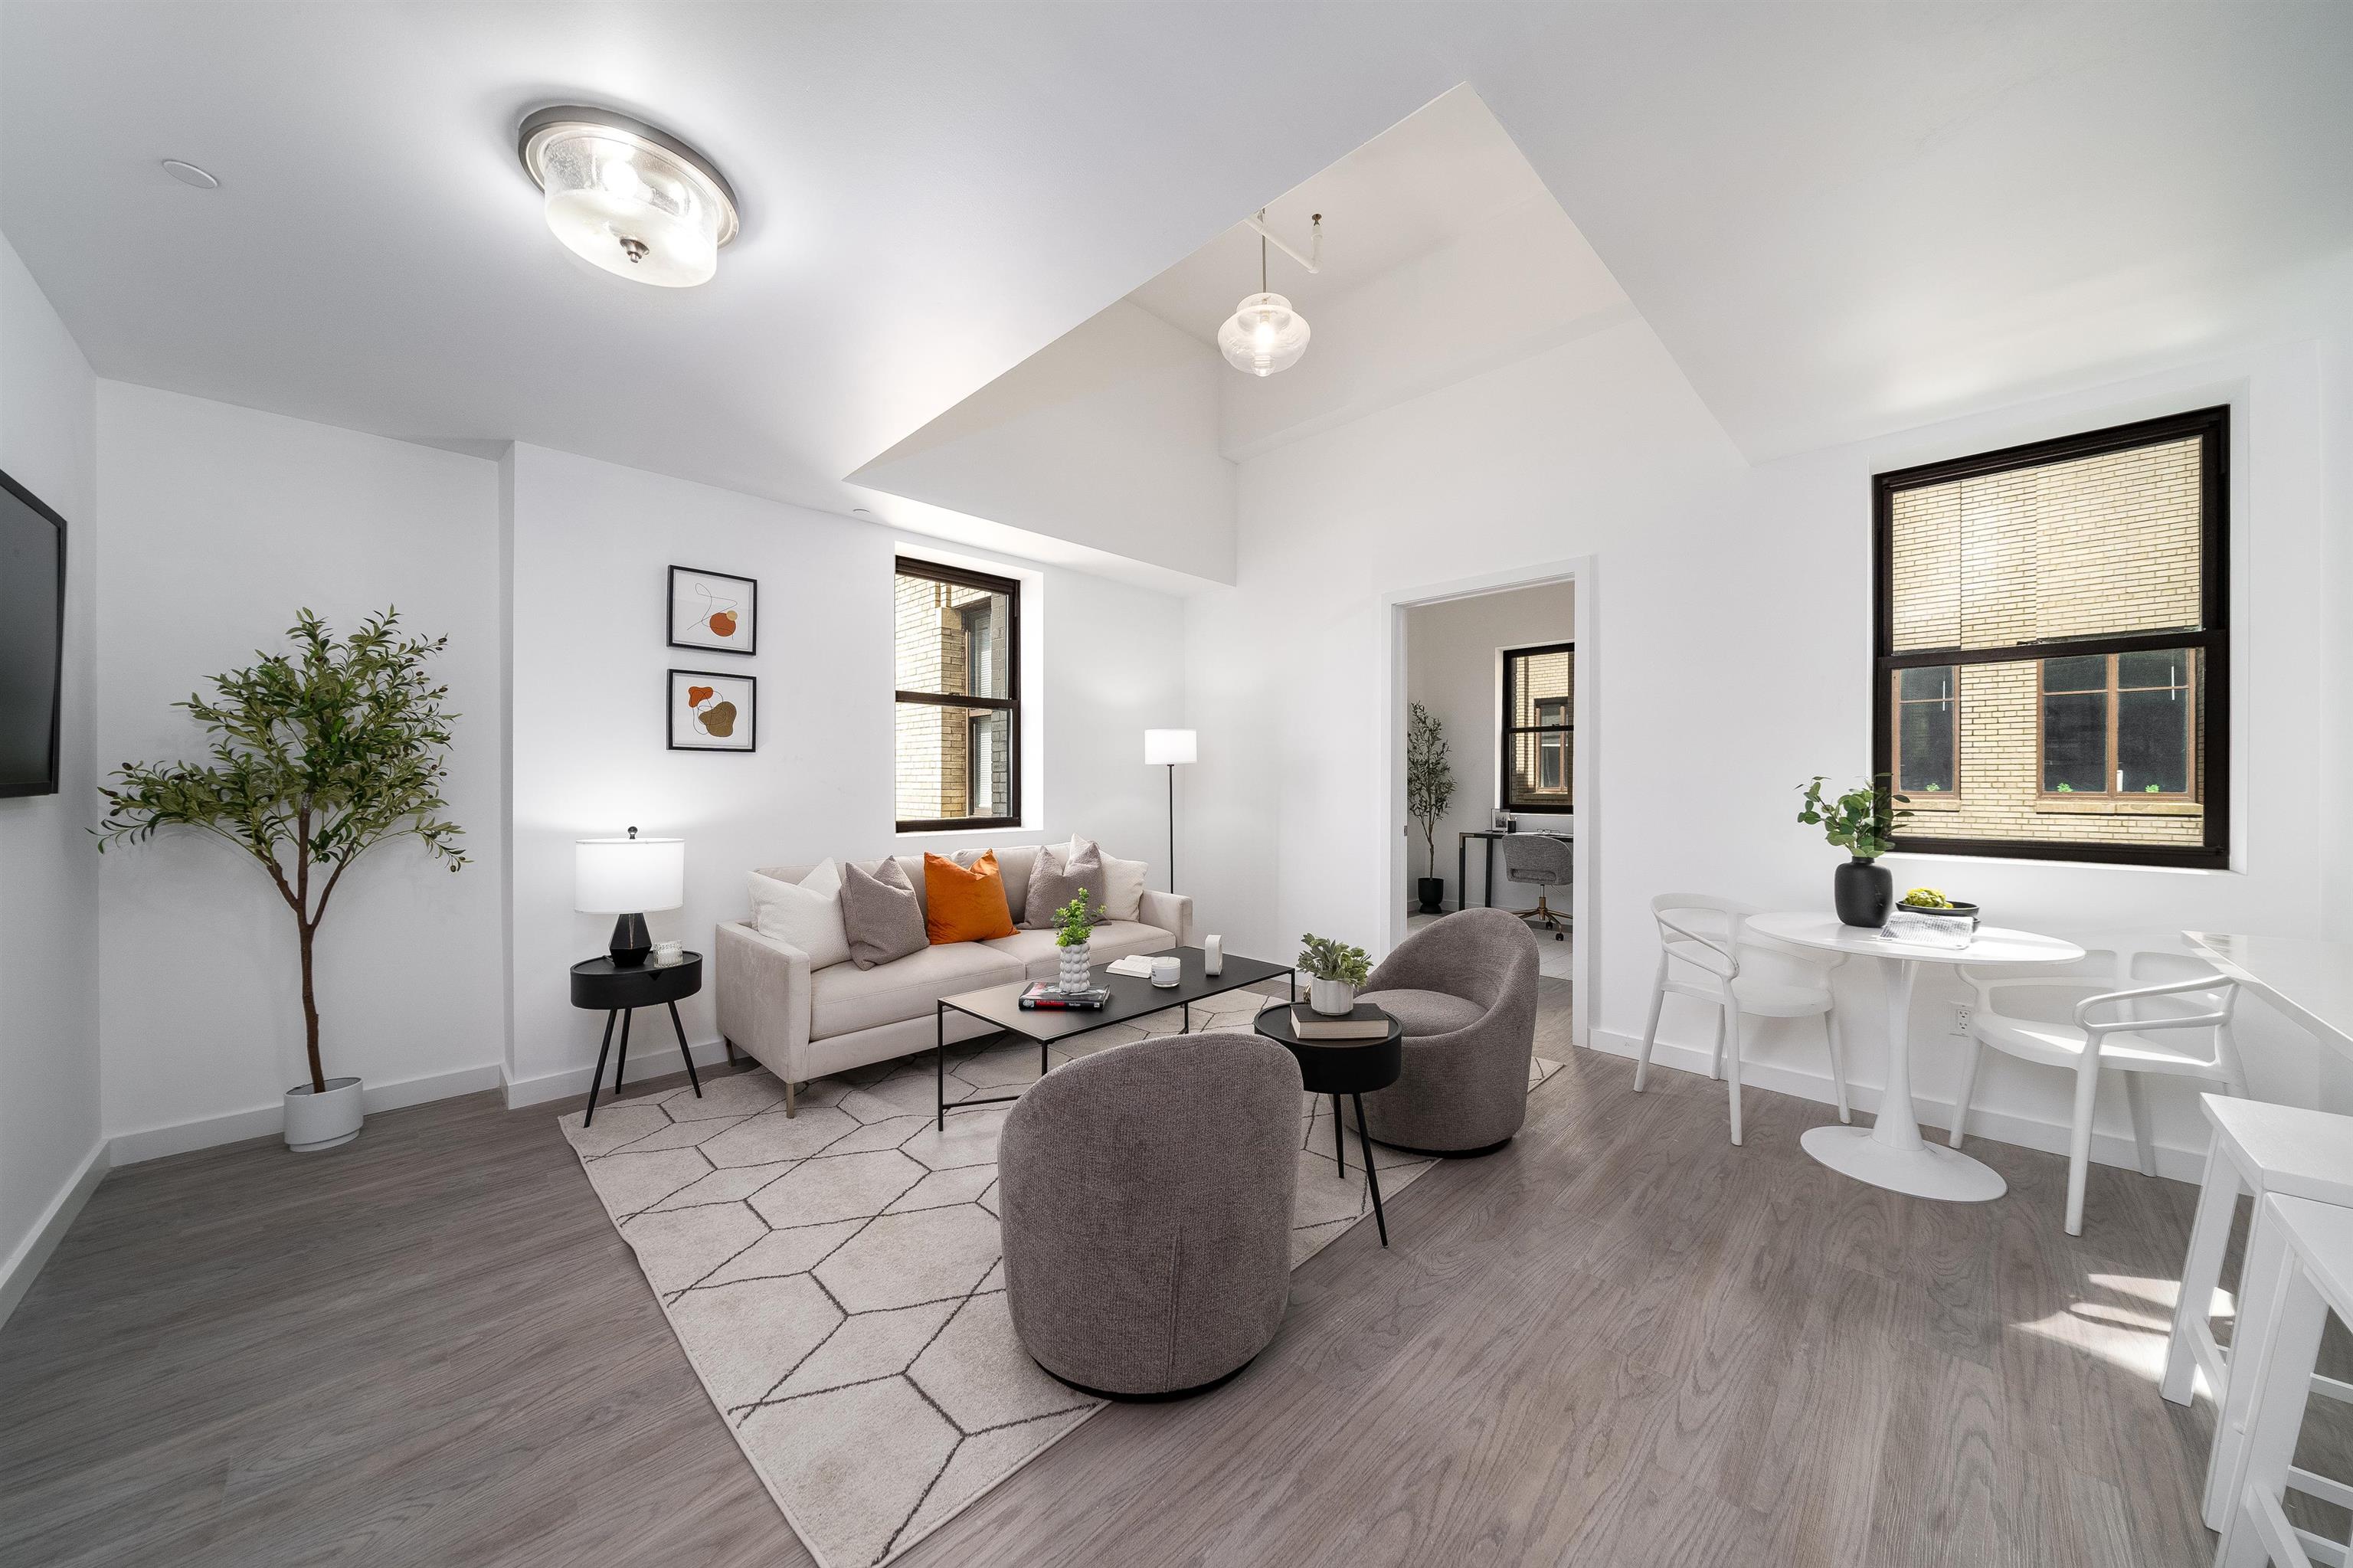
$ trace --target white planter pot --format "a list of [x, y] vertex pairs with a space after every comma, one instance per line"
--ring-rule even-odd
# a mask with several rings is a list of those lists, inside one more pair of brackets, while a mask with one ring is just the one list
[[362, 1084], [357, 1076], [329, 1077], [324, 1094], [315, 1092], [308, 1083], [287, 1089], [284, 1097], [284, 1137], [289, 1149], [304, 1153], [336, 1147], [357, 1138], [363, 1123]]
[[1316, 979], [1311, 981], [1309, 1003], [1313, 1012], [1328, 1016], [1345, 1016], [1351, 1012], [1355, 1004], [1356, 992], [1353, 987], [1342, 981]]
[[1059, 947], [1059, 985], [1064, 991], [1075, 991], [1086, 990], [1090, 983], [1091, 958], [1091, 944], [1082, 943], [1076, 946]]

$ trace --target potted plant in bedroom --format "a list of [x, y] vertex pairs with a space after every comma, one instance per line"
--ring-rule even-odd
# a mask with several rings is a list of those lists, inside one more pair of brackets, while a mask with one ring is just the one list
[[1893, 874], [1875, 862], [1893, 847], [1892, 839], [1900, 822], [1909, 817], [1908, 797], [1892, 793], [1887, 774], [1881, 774], [1827, 802], [1821, 795], [1826, 776], [1817, 776], [1804, 787], [1799, 822], [1821, 827], [1830, 844], [1848, 850], [1852, 858], [1835, 870], [1833, 885], [1834, 907], [1844, 925], [1878, 928], [1885, 925], [1893, 905]]
[[1356, 990], [1365, 984], [1370, 973], [1369, 957], [1363, 949], [1309, 933], [1303, 936], [1303, 948], [1297, 966], [1311, 975], [1309, 1005], [1314, 1012], [1330, 1016], [1345, 1016], [1353, 1011]]
[[357, 1136], [363, 1118], [359, 1078], [325, 1075], [314, 982], [314, 935], [343, 874], [366, 852], [393, 839], [413, 836], [454, 873], [469, 859], [458, 847], [463, 830], [441, 816], [451, 719], [427, 664], [448, 641], [405, 636], [390, 608], [342, 641], [307, 609], [290, 630], [292, 652], [261, 654], [256, 665], [214, 677], [215, 695], [179, 703], [213, 738], [208, 762], [128, 763], [117, 771], [118, 789], [100, 788], [109, 810], [97, 830], [101, 853], [110, 843], [145, 841], [165, 827], [189, 827], [213, 834], [258, 859], [297, 923], [309, 1080], [285, 1092], [285, 1139], [297, 1151], [334, 1147]]
[[1430, 874], [1417, 880], [1417, 897], [1420, 913], [1439, 914], [1442, 906], [1444, 884], [1436, 862], [1435, 829], [1449, 807], [1455, 786], [1449, 761], [1449, 746], [1443, 736], [1441, 721], [1417, 702], [1409, 709], [1406, 779], [1409, 815], [1422, 828], [1428, 851]]
[[1053, 912], [1059, 963], [1058, 984], [1062, 992], [1076, 993], [1089, 990], [1091, 982], [1091, 938], [1092, 926], [1099, 910], [1089, 906], [1087, 890], [1082, 888], [1077, 897]]

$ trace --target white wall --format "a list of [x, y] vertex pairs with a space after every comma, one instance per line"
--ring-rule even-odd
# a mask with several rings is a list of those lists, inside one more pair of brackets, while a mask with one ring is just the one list
[[1222, 388], [1234, 375], [1214, 349], [1124, 300], [1071, 331], [859, 470], [850, 480], [875, 489], [1221, 583], [1234, 581], [1234, 466], [1218, 451]]
[[0, 237], [0, 467], [67, 520], [68, 585], [63, 662], [60, 786], [56, 795], [0, 799], [0, 1322], [5, 1318], [103, 1170], [98, 1045], [98, 866], [87, 829], [94, 823], [94, 564], [97, 546], [95, 379], [78, 346], [7, 241]]
[[[1602, 943], [1596, 1038], [1620, 1042], [1641, 1030], [1655, 948], [1645, 900], [1666, 886], [1713, 888], [1773, 907], [1823, 907], [1835, 855], [1794, 821], [1795, 785], [1814, 772], [1862, 774], [1869, 747], [1868, 475], [1881, 470], [2227, 399], [2234, 405], [2235, 792], [2241, 868], [2226, 874], [1964, 861], [1897, 863], [1898, 878], [1936, 879], [1984, 903], [1997, 921], [2066, 933], [2099, 927], [2294, 931], [2320, 916], [2325, 867], [2312, 850], [2312, 781], [2324, 776], [2323, 711], [2348, 679], [2324, 629], [2320, 355], [2306, 343], [1751, 469], [1743, 464], [1648, 327], [1637, 321], [1254, 459], [1240, 471], [1239, 583], [1188, 605], [1188, 693], [1203, 747], [1188, 827], [1222, 846], [1191, 874], [1203, 917], [1272, 952], [1307, 928], [1373, 940], [1384, 927], [1386, 810], [1380, 599], [1385, 593], [1572, 556], [1594, 556], [1594, 618], [1577, 632], [1599, 694], [1579, 717], [1580, 746], [1600, 747], [1586, 854]], [[1987, 1126], [2031, 1142], [2064, 1118], [2056, 1086], [2004, 1061], [1987, 1068]], [[2246, 1032], [2258, 1093], [2308, 1101], [2316, 1094], [2313, 1047], [2256, 1006]], [[1763, 1040], [1756, 1082], [1821, 1091], [1819, 1046], [1776, 1027]], [[1841, 980], [1861, 1083], [1879, 1083], [1878, 982], [1858, 969]], [[1934, 1048], [1942, 994], [1924, 986], [1915, 1016], [1926, 1038], [1915, 1074], [1926, 1112], [1955, 1087], [1954, 1054]], [[2203, 1145], [2193, 1106], [2175, 1093], [2160, 1112], [2159, 1139], [2182, 1149]], [[1670, 1014], [1668, 1037], [1702, 1040], [1698, 1015]]]
[[[107, 765], [200, 755], [203, 735], [174, 703], [264, 649], [279, 648], [299, 609], [308, 607], [345, 632], [370, 611], [396, 605], [407, 627], [451, 639], [437, 663], [459, 715], [446, 795], [476, 863], [453, 874], [406, 839], [376, 848], [345, 877], [319, 932], [317, 985], [327, 1071], [363, 1076], [374, 1108], [496, 1084], [501, 1056], [501, 614], [498, 464], [484, 460], [108, 381], [98, 391], [104, 530], [100, 562], [99, 752]], [[187, 830], [107, 851], [100, 877], [104, 1117], [120, 1160], [277, 1130], [283, 1089], [305, 1077], [294, 919], [259, 864], [229, 845]]]
[[[992, 842], [1036, 842], [1082, 830], [1126, 857], [1150, 859], [1157, 886], [1165, 856], [1165, 776], [1141, 763], [1143, 728], [1181, 723], [1182, 613], [1175, 599], [1077, 573], [996, 561], [1029, 575], [1024, 658], [1043, 681], [1028, 720], [1040, 747], [1026, 786], [1030, 829], [974, 834], [895, 835], [892, 802], [892, 559], [900, 547], [927, 546], [878, 526], [518, 443], [512, 452], [513, 861], [513, 1021], [507, 1065], [516, 1104], [586, 1089], [602, 1018], [568, 1005], [567, 965], [604, 950], [612, 921], [572, 911], [573, 841], [634, 826], [687, 840], [687, 899], [682, 909], [649, 915], [653, 934], [708, 953], [715, 923], [745, 915], [750, 867]], [[754, 577], [759, 581], [758, 653], [742, 658], [667, 647], [663, 615], [665, 568], [674, 563]], [[665, 750], [665, 672], [670, 668], [740, 669], [758, 678], [758, 750], [748, 755]], [[649, 1073], [677, 1070], [666, 1019], [644, 1016], [632, 1055]], [[681, 1010], [691, 1042], [717, 1054], [709, 986]]]
[[[1501, 792], [1501, 650], [1574, 640], [1575, 586], [1558, 582], [1414, 607], [1405, 613], [1408, 699], [1427, 707], [1442, 724], [1457, 790], [1437, 830], [1438, 874], [1449, 883], [1448, 906], [1481, 900], [1487, 889], [1483, 843], [1471, 843], [1466, 882], [1457, 885], [1459, 832], [1490, 826]], [[1497, 850], [1493, 903], [1515, 910], [1535, 907], [1536, 891], [1506, 879]], [[1568, 831], [1570, 818], [1522, 812], [1522, 824], [1533, 831]], [[1409, 878], [1427, 872], [1427, 847], [1416, 823], [1409, 860]]]

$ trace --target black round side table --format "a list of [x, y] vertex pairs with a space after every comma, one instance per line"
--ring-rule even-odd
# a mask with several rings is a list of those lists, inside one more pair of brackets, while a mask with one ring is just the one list
[[1278, 1005], [1261, 1010], [1254, 1022], [1255, 1032], [1287, 1047], [1300, 1066], [1303, 1086], [1309, 1093], [1330, 1096], [1334, 1107], [1335, 1155], [1343, 1176], [1345, 1171], [1344, 1125], [1340, 1097], [1345, 1094], [1351, 1097], [1356, 1113], [1363, 1161], [1382, 1247], [1387, 1245], [1386, 1224], [1362, 1103], [1362, 1094], [1391, 1086], [1401, 1076], [1403, 1029], [1398, 1020], [1377, 1008], [1369, 1010], [1388, 1021], [1388, 1033], [1382, 1039], [1303, 1041], [1294, 1033], [1291, 1006]]
[[698, 993], [702, 979], [702, 955], [687, 951], [678, 964], [660, 967], [649, 961], [637, 966], [618, 966], [607, 955], [571, 965], [571, 1001], [577, 1008], [606, 1011], [607, 1015], [584, 1125], [590, 1125], [617, 1016], [621, 1022], [620, 1053], [613, 1074], [613, 1097], [619, 1097], [628, 1043], [631, 1009], [659, 1004], [667, 1006], [695, 1096], [701, 1097], [699, 1082], [676, 1008], [676, 1001]]

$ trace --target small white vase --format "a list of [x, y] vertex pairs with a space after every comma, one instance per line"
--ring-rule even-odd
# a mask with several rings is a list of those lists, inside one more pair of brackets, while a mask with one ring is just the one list
[[1059, 986], [1067, 993], [1089, 989], [1091, 966], [1090, 943], [1082, 943], [1075, 946], [1063, 946], [1059, 948]]
[[318, 1093], [307, 1083], [289, 1088], [284, 1095], [284, 1138], [289, 1149], [301, 1152], [311, 1152], [337, 1147], [358, 1137], [364, 1117], [362, 1083], [357, 1075], [328, 1078], [324, 1094]]
[[1311, 980], [1309, 1002], [1313, 1012], [1328, 1016], [1345, 1016], [1351, 1012], [1355, 1004], [1356, 992], [1353, 987], [1343, 981], [1320, 979]]

